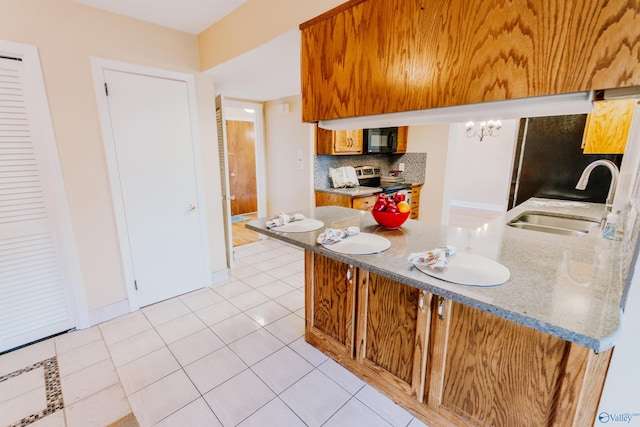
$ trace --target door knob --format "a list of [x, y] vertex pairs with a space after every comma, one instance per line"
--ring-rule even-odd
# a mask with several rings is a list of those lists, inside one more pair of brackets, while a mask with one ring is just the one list
[[235, 200], [236, 199], [235, 195], [231, 195], [230, 198], [230, 200]]
[[191, 211], [195, 211], [197, 208], [198, 207], [194, 204], [189, 204], [188, 206], [188, 210]]
[[237, 175], [235, 173], [231, 172], [230, 175], [231, 177], [235, 177]]

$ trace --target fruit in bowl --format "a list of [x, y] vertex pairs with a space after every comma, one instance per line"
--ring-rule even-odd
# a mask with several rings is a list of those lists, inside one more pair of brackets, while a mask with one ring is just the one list
[[407, 220], [410, 215], [410, 205], [405, 201], [404, 194], [399, 192], [392, 196], [388, 196], [384, 194], [379, 194], [376, 202], [372, 210], [372, 215], [378, 224], [387, 229], [397, 229]]

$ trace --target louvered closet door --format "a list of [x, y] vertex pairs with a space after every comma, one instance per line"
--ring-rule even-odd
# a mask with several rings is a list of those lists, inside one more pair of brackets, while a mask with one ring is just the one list
[[0, 352], [68, 329], [74, 326], [63, 284], [55, 227], [51, 219], [50, 194], [47, 188], [45, 162], [38, 140], [24, 77], [23, 62], [16, 60], [0, 58]]

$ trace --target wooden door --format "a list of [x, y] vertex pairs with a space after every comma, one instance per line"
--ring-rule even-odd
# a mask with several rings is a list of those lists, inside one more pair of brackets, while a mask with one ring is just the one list
[[355, 304], [356, 290], [356, 267], [305, 250], [305, 299], [306, 321], [305, 338], [311, 344], [322, 349], [337, 359], [352, 358], [354, 353]]
[[371, 377], [385, 386], [391, 385], [396, 389], [389, 391], [392, 395], [399, 392], [420, 401], [424, 394], [426, 364], [427, 360], [427, 341], [429, 325], [429, 311], [431, 295], [421, 290], [375, 274], [361, 271], [359, 275], [356, 359], [366, 369], [371, 371]]
[[139, 305], [143, 306], [203, 287], [208, 285], [208, 248], [202, 226], [202, 212], [198, 197], [192, 129], [192, 121], [187, 82], [171, 79], [105, 69], [104, 76], [109, 89], [107, 100], [114, 147], [117, 154], [117, 170], [126, 222], [127, 249], [129, 249]]
[[257, 193], [256, 170], [255, 143], [254, 122], [226, 120], [229, 166], [228, 175], [231, 198], [231, 209], [232, 215], [257, 212]]

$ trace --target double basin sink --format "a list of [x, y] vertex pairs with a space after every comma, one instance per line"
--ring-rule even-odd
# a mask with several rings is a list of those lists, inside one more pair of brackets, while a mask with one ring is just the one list
[[595, 227], [600, 227], [600, 221], [594, 219], [584, 218], [577, 218], [574, 216], [569, 216], [553, 213], [525, 211], [507, 223], [507, 225], [517, 228], [569, 236], [585, 236]]

